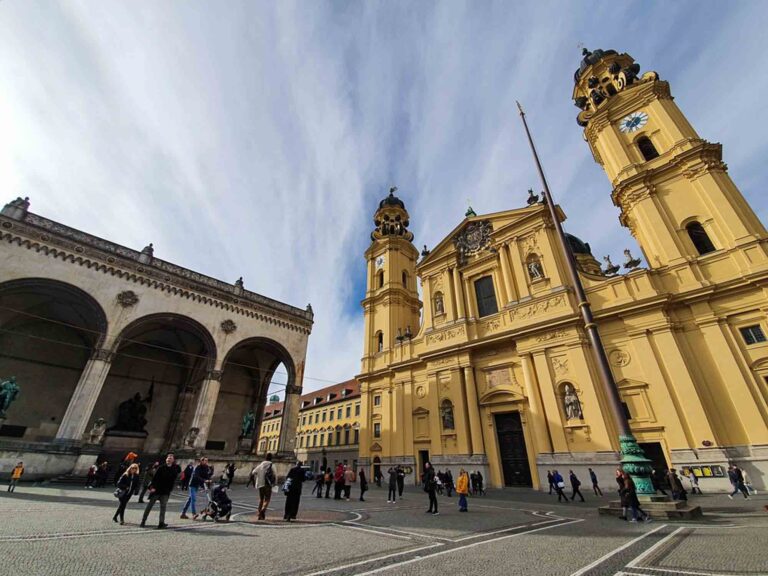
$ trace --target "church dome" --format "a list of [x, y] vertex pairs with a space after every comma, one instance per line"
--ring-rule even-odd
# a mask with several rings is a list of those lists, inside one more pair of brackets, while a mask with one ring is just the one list
[[577, 254], [592, 255], [590, 246], [577, 237], [571, 234], [566, 233], [565, 235], [569, 245], [571, 252], [575, 255]]
[[588, 67], [600, 61], [605, 56], [618, 54], [615, 50], [607, 50], [597, 49], [591, 52], [585, 48], [584, 48], [582, 52], [584, 56], [580, 64], [579, 68], [574, 75], [574, 80], [577, 85], [580, 80], [582, 75]]
[[379, 208], [383, 208], [387, 206], [397, 206], [405, 210], [404, 202], [394, 195], [394, 192], [398, 189], [395, 187], [391, 188], [388, 196], [379, 203]]

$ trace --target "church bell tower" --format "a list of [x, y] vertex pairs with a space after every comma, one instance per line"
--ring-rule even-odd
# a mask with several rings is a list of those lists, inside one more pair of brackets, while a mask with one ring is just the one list
[[595, 159], [604, 169], [613, 187], [612, 200], [621, 209], [620, 223], [630, 229], [639, 244], [650, 267], [657, 268], [703, 262], [702, 258], [711, 254], [731, 254], [733, 273], [747, 274], [765, 266], [768, 261], [765, 248], [766, 230], [731, 179], [722, 158], [722, 145], [701, 139], [673, 100], [668, 82], [660, 80], [656, 72], [640, 73], [640, 67], [631, 56], [611, 50], [585, 51], [580, 67], [575, 73], [574, 102], [581, 110], [577, 119]]
[[421, 303], [417, 291], [416, 264], [419, 253], [412, 243], [413, 233], [408, 230], [409, 216], [404, 204], [395, 194], [398, 189], [393, 187], [386, 198], [381, 201], [374, 215], [375, 230], [370, 234], [372, 242], [365, 254], [367, 262], [367, 283], [366, 296], [362, 303], [365, 311], [365, 339], [363, 365], [364, 372], [371, 368], [373, 364], [366, 364], [366, 360], [372, 360], [378, 355], [392, 350], [396, 344], [409, 339], [419, 331]]

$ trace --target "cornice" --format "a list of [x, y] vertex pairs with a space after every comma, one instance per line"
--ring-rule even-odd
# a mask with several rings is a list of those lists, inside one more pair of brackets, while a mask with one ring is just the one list
[[240, 315], [256, 319], [294, 331], [310, 334], [313, 323], [313, 313], [309, 310], [303, 310], [168, 262], [152, 257], [150, 262], [139, 261], [142, 253], [66, 226], [28, 212], [22, 222], [0, 215], [0, 240], [40, 253], [52, 258], [97, 271], [131, 282], [215, 307]]

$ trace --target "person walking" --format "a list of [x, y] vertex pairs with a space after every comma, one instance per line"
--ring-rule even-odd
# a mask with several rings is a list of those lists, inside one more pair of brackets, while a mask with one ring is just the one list
[[555, 485], [555, 489], [558, 496], [558, 502], [565, 501], [566, 503], [569, 501], [567, 496], [564, 492], [565, 485], [564, 480], [561, 474], [557, 470], [553, 470], [553, 481]]
[[158, 529], [168, 528], [165, 522], [165, 515], [169, 497], [175, 485], [176, 479], [180, 472], [180, 467], [175, 464], [175, 457], [173, 453], [169, 453], [166, 458], [165, 463], [158, 468], [149, 487], [149, 499], [142, 518], [141, 527], [145, 527], [148, 516], [156, 501], [160, 501], [160, 511]]
[[154, 462], [154, 464], [145, 471], [142, 483], [142, 488], [139, 496], [138, 503], [144, 503], [144, 496], [148, 489], [151, 483], [153, 477], [155, 473], [159, 467], [159, 462]]
[[728, 469], [728, 476], [734, 489], [728, 496], [731, 500], [736, 493], [741, 492], [745, 499], [749, 499], [749, 494], [743, 482], [743, 474], [739, 468], [734, 465], [730, 465]]
[[333, 483], [333, 476], [334, 476], [330, 467], [327, 467], [325, 473], [324, 479], [326, 488], [325, 493], [325, 497], [326, 499], [330, 498], [330, 490]]
[[390, 467], [388, 471], [388, 477], [389, 475], [388, 484], [388, 498], [387, 503], [395, 503], [398, 489], [398, 473], [396, 467]]
[[580, 490], [581, 481], [580, 481], [573, 471], [574, 470], [569, 470], [569, 480], [572, 488], [572, 492], [571, 501], [574, 501], [577, 494], [580, 498], [580, 502], [586, 502]]
[[365, 501], [364, 497], [364, 493], [368, 490], [368, 481], [367, 481], [364, 468], [360, 468], [358, 476], [360, 483], [360, 501]]
[[554, 480], [554, 476], [550, 470], [548, 470], [547, 473], [547, 477], [549, 488], [549, 494], [551, 495], [554, 489], [556, 493], [556, 488]]
[[345, 482], [344, 477], [344, 467], [342, 463], [338, 463], [334, 475], [334, 500], [341, 500], [341, 495], [344, 490], [344, 486]]
[[193, 462], [189, 462], [183, 471], [181, 475], [181, 491], [188, 491], [189, 486], [192, 476], [194, 470], [194, 466]]
[[675, 468], [671, 468], [668, 472], [667, 476], [667, 480], [670, 486], [671, 491], [673, 500], [683, 500], [683, 501], [687, 500], [686, 493], [681, 480], [678, 475]]
[[300, 461], [297, 461], [296, 465], [290, 470], [287, 476], [288, 489], [286, 494], [286, 498], [284, 520], [289, 522], [297, 518], [298, 511], [300, 502], [303, 483], [306, 477]]
[[426, 512], [434, 515], [438, 515], [438, 503], [436, 495], [436, 481], [435, 472], [430, 462], [426, 462], [424, 466], [425, 467], [424, 476], [424, 489], [427, 493], [429, 498], [429, 508]]
[[446, 470], [445, 477], [445, 483], [446, 493], [448, 497], [451, 497], [453, 492], [455, 488], [452, 474], [450, 470]]
[[691, 494], [703, 494], [699, 486], [698, 477], [694, 474], [692, 470], [689, 470], [686, 476], [689, 483]]
[[89, 469], [87, 475], [85, 487], [86, 489], [90, 489], [94, 488], [94, 484], [96, 480], [96, 475], [98, 470], [98, 466], [96, 464], [92, 464]]
[[213, 470], [208, 464], [208, 458], [202, 457], [199, 463], [194, 469], [189, 486], [189, 495], [179, 518], [188, 520], [187, 511], [190, 507], [193, 515], [193, 520], [196, 520], [199, 516], [196, 510], [196, 500], [199, 489], [205, 490], [212, 476]]
[[324, 470], [321, 469], [319, 473], [315, 476], [315, 485], [312, 492], [314, 495], [316, 492], [316, 498], [323, 498], [323, 490], [325, 482], [325, 477]]
[[622, 472], [623, 489], [626, 493], [626, 502], [632, 513], [632, 518], [629, 522], [638, 522], [639, 519], [648, 522], [652, 521], [649, 515], [641, 509], [640, 504], [638, 499], [634, 482], [627, 472]]
[[99, 488], [103, 487], [106, 483], [109, 473], [109, 464], [106, 460], [101, 462], [96, 473], [96, 477], [94, 487]]
[[668, 494], [664, 489], [659, 478], [658, 472], [653, 468], [650, 475], [652, 483], [654, 490], [660, 492], [667, 497]]
[[592, 483], [593, 489], [594, 494], [597, 495], [602, 496], [603, 494], [598, 484], [598, 479], [596, 474], [592, 468], [588, 468], [590, 479]]
[[344, 479], [344, 487], [345, 499], [349, 500], [351, 496], [352, 485], [356, 480], [356, 476], [354, 470], [352, 470], [351, 466], [345, 466]]
[[234, 480], [235, 472], [237, 468], [234, 462], [230, 462], [225, 469], [225, 472], [227, 480], [227, 488], [231, 487], [233, 480]]
[[397, 475], [397, 485], [398, 495], [401, 499], [403, 498], [404, 488], [405, 471], [401, 465], [397, 465], [396, 469]]
[[484, 479], [482, 473], [478, 470], [476, 473], [477, 482], [477, 486], [479, 495], [484, 496], [486, 493], [484, 487]]
[[113, 517], [114, 522], [124, 525], [124, 514], [127, 504], [134, 492], [138, 488], [140, 477], [139, 470], [139, 465], [133, 462], [118, 480], [117, 487], [115, 493], [118, 499], [119, 503], [118, 507]]
[[264, 461], [254, 468], [253, 472], [255, 479], [255, 487], [259, 492], [258, 520], [265, 520], [266, 512], [271, 499], [272, 489], [277, 480], [272, 463], [273, 454], [267, 453]]
[[22, 461], [19, 461], [13, 469], [11, 473], [11, 477], [9, 485], [7, 491], [11, 493], [15, 492], [15, 489], [19, 481], [23, 475], [25, 471], [25, 469]]
[[456, 492], [459, 496], [458, 506], [460, 512], [467, 512], [467, 497], [469, 493], [469, 477], [466, 471], [462, 468], [460, 471], [456, 486]]

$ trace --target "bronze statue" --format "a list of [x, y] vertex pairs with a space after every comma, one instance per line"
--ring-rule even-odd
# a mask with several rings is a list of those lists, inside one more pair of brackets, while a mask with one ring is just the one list
[[13, 401], [17, 398], [20, 391], [20, 388], [16, 382], [15, 376], [11, 376], [9, 379], [0, 383], [0, 418], [5, 418], [6, 413]]
[[142, 399], [141, 394], [137, 393], [131, 398], [120, 403], [118, 410], [118, 414], [117, 423], [110, 429], [113, 430], [136, 432], [145, 432], [147, 407], [146, 405], [152, 401], [154, 383], [152, 384], [147, 397]]
[[250, 437], [254, 429], [255, 425], [255, 414], [251, 408], [244, 416], [242, 421], [241, 430], [241, 438], [246, 438]]

